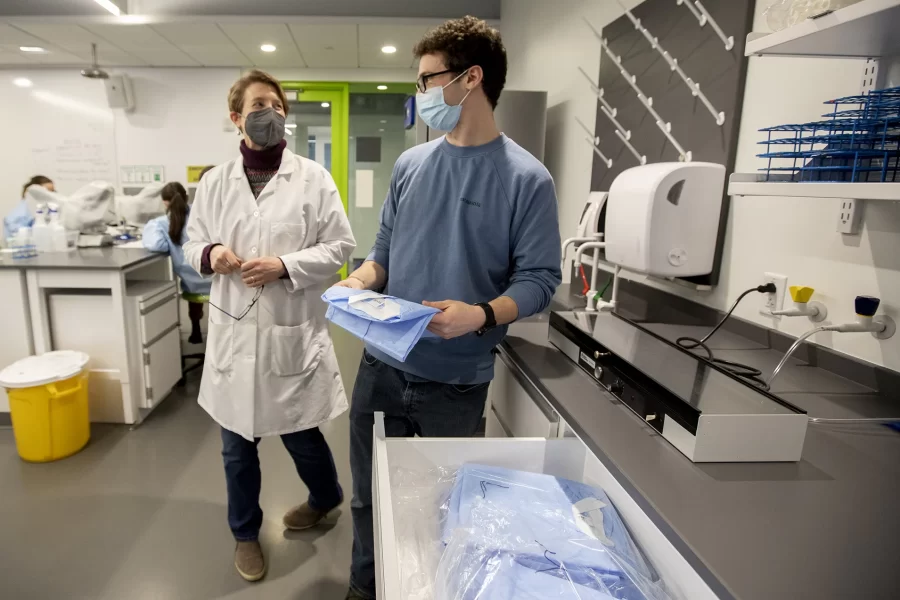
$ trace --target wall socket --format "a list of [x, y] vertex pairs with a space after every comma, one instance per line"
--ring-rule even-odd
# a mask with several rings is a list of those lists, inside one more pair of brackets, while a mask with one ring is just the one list
[[861, 227], [862, 211], [863, 213], [862, 201], [851, 199], [840, 199], [839, 217], [837, 225], [837, 231], [844, 234], [857, 235], [860, 233]]
[[787, 288], [787, 276], [775, 273], [765, 272], [763, 280], [764, 284], [774, 283], [776, 287], [776, 292], [763, 294], [763, 303], [760, 309], [761, 314], [772, 317], [776, 319], [782, 318], [771, 314], [774, 311], [779, 311], [783, 309], [784, 299]]

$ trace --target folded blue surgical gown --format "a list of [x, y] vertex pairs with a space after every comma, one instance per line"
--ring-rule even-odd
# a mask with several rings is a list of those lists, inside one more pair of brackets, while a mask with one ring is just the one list
[[428, 325], [433, 317], [439, 310], [390, 296], [342, 287], [332, 287], [323, 294], [322, 298], [328, 305], [326, 318], [396, 360], [404, 362], [412, 349], [425, 333]]
[[[603, 491], [581, 483], [551, 476], [480, 465], [468, 464], [460, 468], [446, 507], [446, 517], [442, 531], [442, 540], [448, 544], [460, 528], [472, 531], [475, 537], [465, 542], [479, 550], [485, 563], [479, 571], [490, 588], [490, 594], [478, 598], [506, 598], [511, 586], [520, 587], [528, 571], [530, 585], [538, 586], [546, 598], [613, 598], [627, 600], [643, 600], [656, 595], [643, 592], [657, 588], [654, 582], [658, 577], [635, 544], [612, 503]], [[560, 590], [561, 596], [550, 595], [547, 590]], [[576, 595], [566, 595], [563, 591], [569, 589]]]

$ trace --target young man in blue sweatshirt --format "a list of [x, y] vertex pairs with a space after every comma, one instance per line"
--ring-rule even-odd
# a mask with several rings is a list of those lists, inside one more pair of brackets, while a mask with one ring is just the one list
[[369, 259], [340, 285], [358, 289], [383, 290], [388, 294], [441, 309], [428, 329], [438, 337], [422, 338], [403, 364], [370, 347], [365, 350], [354, 389], [351, 412], [351, 462], [353, 485], [354, 540], [350, 598], [375, 598], [374, 552], [371, 487], [373, 413], [384, 411], [387, 436], [473, 437], [481, 421], [494, 362], [493, 349], [504, 337], [507, 324], [545, 310], [561, 280], [560, 245], [556, 195], [552, 178], [540, 162], [498, 130], [493, 113], [505, 83], [508, 61], [499, 33], [480, 20], [469, 17], [448, 22], [428, 33], [413, 51], [419, 62], [417, 106], [420, 116], [431, 128], [449, 132], [445, 137], [407, 150], [397, 161], [381, 216], [380, 230]]

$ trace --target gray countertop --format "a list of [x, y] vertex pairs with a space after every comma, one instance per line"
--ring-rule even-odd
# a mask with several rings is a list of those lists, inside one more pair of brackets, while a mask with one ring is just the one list
[[[548, 319], [546, 315], [513, 325], [500, 350], [538, 388], [530, 391], [545, 397], [605, 465], [618, 477], [646, 512], [722, 598], [779, 600], [867, 598], [897, 598], [900, 593], [900, 515], [896, 508], [900, 491], [900, 434], [882, 426], [810, 425], [800, 463], [694, 464], [548, 343]], [[726, 348], [745, 348], [743, 337], [723, 336], [717, 342]], [[831, 374], [838, 395], [858, 385]], [[790, 377], [785, 377], [783, 392], [793, 391]], [[790, 400], [802, 405], [803, 394], [793, 393]]]
[[127, 248], [104, 247], [100, 248], [81, 248], [68, 252], [61, 252], [43, 253], [34, 258], [26, 259], [13, 259], [12, 254], [6, 253], [0, 254], [0, 269], [76, 269], [99, 270], [125, 270], [156, 259], [165, 255], [148, 251], [140, 248]]

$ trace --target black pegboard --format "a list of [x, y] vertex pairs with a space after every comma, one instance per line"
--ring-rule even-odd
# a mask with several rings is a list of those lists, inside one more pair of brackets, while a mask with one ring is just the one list
[[[601, 32], [628, 72], [637, 77], [636, 82], [645, 95], [653, 99], [653, 106], [663, 119], [671, 123], [673, 136], [684, 149], [691, 151], [694, 161], [724, 164], [729, 174], [733, 172], [746, 74], [745, 41], [752, 24], [755, 0], [705, 0], [703, 4], [728, 36], [734, 36], [734, 47], [729, 51], [709, 24], [701, 28], [689, 9], [673, 0], [647, 0], [631, 11], [699, 86], [719, 112], [725, 111], [725, 123], [720, 127], [699, 99], [694, 97], [688, 87], [625, 15], [603, 28]], [[680, 155], [656, 125], [651, 115], [596, 39], [596, 52], [601, 54], [598, 82], [607, 102], [617, 109], [619, 122], [632, 133], [631, 142], [641, 154], [647, 155], [647, 163], [677, 161]], [[638, 161], [615, 134], [615, 127], [600, 109], [602, 105], [598, 100], [595, 131], [599, 139], [598, 148], [614, 162], [610, 168], [594, 154], [591, 191], [608, 191], [613, 180], [624, 170], [639, 165]], [[698, 285], [714, 285], [718, 282], [723, 242], [728, 215], [729, 199], [726, 193], [723, 204], [714, 269], [710, 275], [686, 279]]]

